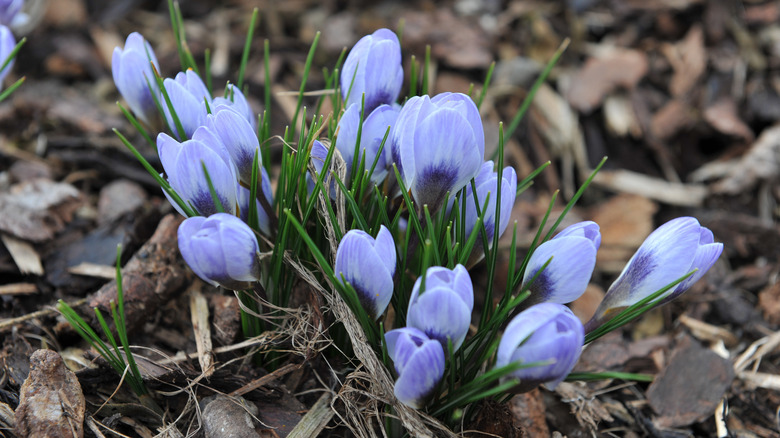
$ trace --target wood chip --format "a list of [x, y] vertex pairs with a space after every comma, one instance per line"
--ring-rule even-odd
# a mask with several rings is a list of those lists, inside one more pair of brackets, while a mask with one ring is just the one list
[[700, 340], [709, 342], [722, 341], [727, 347], [734, 347], [739, 341], [737, 337], [730, 331], [695, 319], [684, 314], [679, 317], [679, 321], [688, 328], [693, 336]]
[[754, 135], [751, 129], [739, 116], [736, 104], [732, 98], [722, 98], [711, 105], [704, 110], [704, 119], [715, 129], [724, 134], [740, 138], [749, 142], [753, 141]]
[[39, 292], [37, 286], [32, 283], [14, 283], [12, 284], [0, 285], [0, 295], [23, 295], [34, 294]]
[[6, 234], [0, 234], [0, 238], [13, 259], [19, 270], [23, 274], [43, 275], [44, 271], [40, 257], [32, 245], [24, 241], [15, 238]]
[[648, 69], [648, 61], [646, 55], [641, 51], [622, 49], [616, 49], [604, 56], [595, 58], [589, 58], [582, 69], [572, 79], [572, 85], [565, 96], [574, 108], [584, 113], [589, 113], [600, 106], [606, 96], [619, 87], [631, 89], [644, 77]]
[[212, 350], [211, 334], [209, 322], [209, 314], [208, 303], [201, 290], [203, 283], [197, 280], [189, 290], [190, 306], [191, 319], [198, 353], [198, 360], [204, 377], [208, 377], [214, 373], [214, 354]]
[[700, 184], [675, 183], [647, 176], [643, 174], [625, 170], [601, 170], [592, 181], [601, 186], [620, 193], [632, 193], [672, 205], [693, 207], [701, 206], [708, 193], [707, 187]]
[[26, 181], [12, 186], [8, 192], [0, 194], [0, 211], [12, 213], [0, 215], [0, 231], [8, 233], [18, 238], [35, 242], [41, 242], [52, 238], [57, 232], [61, 231], [72, 218], [75, 211], [81, 204], [78, 190], [70, 184], [54, 182], [46, 179], [36, 179], [31, 181]]
[[83, 262], [66, 270], [71, 274], [98, 278], [102, 278], [110, 280], [116, 278], [116, 267], [107, 265], [103, 265], [86, 262]]
[[688, 337], [675, 351], [669, 363], [648, 387], [647, 396], [650, 405], [659, 416], [653, 420], [659, 428], [682, 427], [703, 420], [711, 415], [735, 377], [731, 362], [712, 351], [706, 349]]
[[695, 86], [706, 69], [707, 62], [706, 51], [704, 45], [704, 35], [700, 25], [693, 25], [682, 41], [673, 45], [669, 44], [662, 46], [662, 51], [667, 58], [674, 69], [674, 73], [669, 85], [670, 91], [673, 96], [680, 96], [686, 94]]

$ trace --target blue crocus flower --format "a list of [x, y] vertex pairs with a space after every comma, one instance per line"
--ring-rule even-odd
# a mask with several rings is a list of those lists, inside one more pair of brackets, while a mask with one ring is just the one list
[[166, 91], [184, 132], [183, 136], [178, 132], [175, 122], [165, 101], [161, 96], [160, 100], [168, 123], [177, 138], [191, 138], [196, 129], [205, 124], [208, 111], [207, 106], [213, 103], [210, 93], [202, 80], [191, 68], [185, 72], [179, 72], [174, 79], [166, 78], [163, 82]]
[[[2, 65], [10, 56], [16, 44], [15, 38], [9, 29], [5, 25], [0, 25], [0, 65]], [[16, 59], [11, 59], [6, 66], [0, 73], [0, 89], [2, 89], [2, 83], [5, 78], [10, 72]]]
[[[495, 219], [498, 173], [493, 171], [494, 161], [488, 161], [482, 164], [479, 174], [475, 178], [475, 186], [480, 210], [485, 208], [484, 217], [484, 224], [487, 234], [487, 240], [492, 245], [493, 236], [496, 228]], [[502, 178], [500, 210], [500, 222], [498, 226], [498, 232], [500, 237], [508, 225], [516, 196], [517, 186], [517, 175], [513, 167], [505, 167], [502, 173]], [[465, 203], [466, 210], [465, 225], [466, 236], [470, 235], [479, 217], [473, 191], [470, 184], [466, 184]], [[484, 207], [490, 193], [487, 208]]]
[[[251, 194], [250, 190], [239, 184], [237, 185], [237, 199], [240, 217], [243, 221], [248, 223], [249, 210]], [[257, 214], [257, 222], [254, 224], [250, 224], [252, 227], [258, 229], [266, 235], [270, 235], [270, 219], [267, 212], [263, 207], [259, 200], [255, 199]], [[269, 205], [273, 205], [273, 191], [268, 174], [264, 167], [260, 167], [261, 176], [259, 196], [264, 196]]]
[[112, 73], [115, 84], [120, 93], [124, 97], [133, 113], [148, 125], [158, 111], [153, 95], [158, 95], [159, 91], [152, 65], [159, 71], [159, 64], [152, 48], [140, 33], [134, 32], [127, 37], [123, 50], [116, 46], [112, 58]]
[[443, 348], [439, 342], [431, 339], [423, 332], [415, 328], [408, 327], [389, 331], [385, 334], [385, 338], [388, 354], [393, 361], [395, 369], [399, 377], [395, 383], [394, 392], [399, 401], [410, 407], [420, 409], [431, 395], [443, 376], [445, 365], [445, 357]]
[[207, 218], [202, 216], [187, 218], [178, 228], [178, 245], [183, 258], [198, 277], [215, 286], [221, 286], [236, 290], [248, 288], [248, 282], [257, 281], [260, 275], [260, 267], [257, 255], [259, 248], [254, 232], [238, 218], [230, 214], [218, 213]]
[[448, 350], [448, 342], [452, 341], [453, 351], [457, 351], [465, 339], [471, 320], [471, 315], [474, 304], [473, 286], [469, 275], [464, 266], [458, 265], [452, 270], [442, 267], [430, 267], [425, 274], [425, 290], [421, 292], [422, 275], [414, 284], [409, 303], [407, 315], [407, 326], [422, 330], [429, 338], [439, 341], [444, 349]]
[[[385, 135], [397, 119], [400, 109], [390, 105], [380, 105], [364, 118], [362, 125], [360, 144], [358, 150], [359, 155], [357, 159], [359, 164], [364, 152], [365, 158], [363, 170], [369, 170], [376, 159], [377, 162], [376, 166], [370, 178], [375, 184], [379, 184], [386, 178], [391, 161], [389, 135], [384, 145], [380, 157], [376, 158]], [[355, 154], [358, 131], [360, 127], [361, 104], [352, 104], [347, 109], [339, 121], [337, 138], [335, 144], [347, 166], [347, 182], [350, 177]]]
[[362, 230], [351, 230], [346, 233], [339, 244], [336, 255], [334, 271], [338, 279], [341, 277], [353, 287], [357, 293], [359, 300], [371, 319], [375, 320], [384, 313], [392, 297], [393, 289], [393, 278], [396, 267], [396, 252], [395, 245], [391, 232], [385, 227], [381, 225], [376, 240]]
[[365, 114], [369, 114], [377, 107], [382, 104], [391, 104], [395, 102], [400, 92], [403, 82], [403, 71], [401, 63], [401, 50], [399, 41], [395, 33], [387, 29], [379, 29], [372, 34], [365, 36], [358, 41], [352, 49], [346, 59], [343, 66], [340, 80], [342, 97], [344, 98], [346, 107], [356, 104], [360, 105], [365, 94]]
[[496, 367], [501, 367], [517, 362], [523, 364], [537, 363], [537, 365], [519, 369], [503, 379], [516, 378], [520, 379], [520, 384], [513, 389], [517, 392], [526, 392], [545, 382], [549, 388], [553, 389], [568, 375], [577, 362], [581, 353], [584, 340], [584, 331], [582, 323], [566, 306], [554, 303], [542, 303], [531, 307], [520, 313], [507, 325], [497, 351]]
[[254, 157], [258, 156], [259, 164], [262, 168], [262, 162], [260, 158], [260, 145], [255, 131], [243, 115], [230, 106], [220, 105], [212, 108], [212, 113], [207, 116], [206, 124], [221, 140], [228, 152], [232, 161], [237, 167], [239, 179], [248, 187], [251, 183], [251, 176]]
[[256, 129], [257, 118], [243, 93], [241, 91], [238, 87], [229, 83], [225, 91], [226, 97], [217, 97], [213, 99], [214, 106], [222, 105], [226, 105], [230, 107], [240, 114], [244, 116], [253, 128]]
[[460, 93], [443, 93], [431, 98], [424, 96], [415, 96], [408, 100], [401, 111], [391, 133], [391, 150], [393, 162], [397, 165], [406, 188], [410, 190], [419, 208], [427, 204], [433, 213], [442, 206], [446, 193], [453, 196], [478, 174], [483, 162], [484, 150], [484, 135], [482, 123], [477, 107], [469, 97]]
[[660, 304], [670, 301], [680, 295], [703, 276], [712, 266], [722, 253], [724, 244], [715, 241], [712, 232], [703, 226], [693, 217], [680, 217], [666, 223], [651, 233], [632, 257], [619, 276], [609, 288], [594, 316], [586, 325], [589, 332], [617, 312], [651, 295], [681, 277], [696, 269], [695, 273], [663, 295]]
[[29, 19], [28, 15], [21, 12], [21, 10], [24, 4], [24, 0], [0, 0], [0, 25], [14, 27], [24, 25]]
[[[205, 165], [217, 196], [225, 212], [235, 215], [236, 209], [237, 195], [236, 190], [237, 180], [234, 167], [219, 139], [207, 127], [201, 127], [195, 133], [192, 139], [180, 143], [165, 133], [158, 134], [157, 145], [161, 162], [169, 183], [184, 201], [192, 204], [199, 214], [206, 216], [219, 212], [214, 202], [203, 170], [203, 163]], [[183, 214], [176, 203], [172, 202], [174, 207]]]
[[[587, 221], [569, 226], [553, 238], [537, 247], [529, 261], [523, 277], [523, 288], [527, 287], [531, 281], [529, 289], [531, 293], [524, 305], [545, 302], [558, 303], [562, 304], [571, 302], [580, 297], [585, 290], [590, 280], [596, 261], [596, 254], [601, 241], [599, 227], [595, 222]], [[534, 281], [533, 278], [549, 259], [550, 262]]]

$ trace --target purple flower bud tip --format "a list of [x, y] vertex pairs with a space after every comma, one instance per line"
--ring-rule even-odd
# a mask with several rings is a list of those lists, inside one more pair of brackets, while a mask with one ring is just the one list
[[399, 377], [395, 384], [394, 393], [399, 400], [406, 405], [417, 409], [421, 408], [433, 392], [443, 376], [445, 356], [441, 344], [435, 340], [430, 339], [421, 331], [415, 328], [408, 327], [389, 331], [385, 334], [385, 338], [388, 354], [393, 361], [395, 369]]
[[[350, 178], [356, 150], [358, 151], [357, 164], [364, 163], [360, 170], [370, 170], [375, 161], [376, 165], [370, 179], [376, 184], [380, 183], [386, 178], [391, 161], [388, 130], [395, 122], [401, 109], [385, 104], [381, 105], [370, 113], [365, 113], [361, 128], [361, 108], [359, 104], [351, 104], [339, 120], [337, 140], [335, 144], [347, 166], [347, 182]], [[358, 132], [360, 128], [360, 145], [357, 145]], [[387, 133], [388, 137], [383, 146], [382, 142]]]
[[668, 302], [680, 295], [707, 272], [720, 256], [723, 250], [723, 243], [715, 242], [712, 232], [703, 226], [693, 217], [680, 217], [666, 223], [651, 233], [632, 257], [619, 276], [610, 287], [592, 319], [587, 324], [587, 329], [592, 330], [606, 320], [612, 314], [634, 304], [660, 290], [676, 280], [691, 272], [695, 271], [692, 275], [665, 293], [659, 304]]
[[[218, 137], [205, 127], [200, 127], [192, 139], [181, 143], [164, 133], [159, 134], [157, 138], [158, 153], [169, 183], [175, 192], [187, 203], [191, 203], [201, 215], [211, 215], [219, 210], [212, 197], [203, 168], [204, 163], [218, 199], [224, 211], [232, 214], [236, 213], [237, 192], [235, 169]], [[170, 201], [181, 214], [185, 215], [176, 202]]]
[[225, 105], [230, 107], [240, 114], [242, 114], [250, 124], [253, 130], [256, 129], [257, 120], [256, 116], [244, 95], [238, 87], [230, 83], [225, 91], [226, 97], [217, 97], [213, 99], [214, 106]]
[[260, 158], [260, 146], [256, 133], [246, 118], [232, 107], [225, 105], [219, 105], [212, 109], [212, 113], [207, 116], [207, 125], [218, 136], [228, 152], [232, 162], [236, 165], [240, 180], [247, 186], [251, 184], [251, 177], [254, 158], [257, 154], [259, 166], [263, 167]]
[[29, 19], [28, 15], [21, 12], [21, 10], [24, 4], [24, 0], [2, 0], [0, 3], [0, 25], [12, 27], [21, 26], [25, 24]]
[[463, 265], [457, 265], [453, 270], [442, 267], [430, 267], [425, 274], [425, 288], [422, 292], [422, 276], [417, 279], [411, 294], [407, 315], [407, 326], [416, 328], [422, 331], [430, 338], [439, 341], [446, 352], [450, 341], [452, 343], [453, 351], [457, 351], [465, 339], [471, 320], [471, 315], [474, 304], [473, 286], [469, 274]]
[[416, 96], [408, 100], [401, 110], [391, 133], [390, 143], [393, 162], [398, 166], [401, 177], [407, 189], [411, 191], [415, 201], [419, 206], [428, 205], [432, 213], [440, 208], [448, 192], [452, 196], [468, 184], [471, 179], [477, 176], [483, 163], [484, 151], [484, 131], [478, 110], [474, 102], [468, 96], [458, 93], [443, 93], [431, 98], [424, 96]]
[[345, 100], [345, 108], [357, 103], [360, 107], [365, 97], [364, 114], [369, 114], [377, 107], [382, 104], [392, 104], [398, 98], [403, 82], [403, 69], [401, 63], [401, 50], [399, 40], [393, 32], [387, 29], [379, 29], [371, 35], [364, 36], [354, 46], [345, 60], [342, 70], [340, 81], [342, 96]]
[[554, 303], [542, 303], [528, 308], [519, 314], [507, 325], [497, 351], [496, 368], [515, 363], [527, 364], [536, 363], [540, 365], [518, 369], [502, 380], [516, 378], [520, 379], [519, 385], [515, 388], [515, 392], [525, 392], [545, 382], [552, 390], [568, 375], [578, 361], [584, 341], [584, 330], [581, 322], [566, 306]]
[[[525, 305], [544, 302], [549, 302], [562, 304], [572, 302], [581, 296], [588, 284], [595, 266], [597, 249], [600, 245], [601, 238], [598, 225], [589, 221], [572, 225], [563, 230], [552, 239], [542, 244], [535, 250], [528, 263], [523, 280], [524, 287], [528, 287], [531, 293]], [[544, 266], [549, 261], [548, 266]]]
[[[492, 245], [493, 236], [496, 229], [496, 206], [498, 183], [498, 173], [493, 170], [494, 162], [488, 161], [481, 166], [479, 174], [475, 177], [476, 199], [470, 184], [466, 185], [465, 195], [466, 211], [466, 221], [465, 228], [467, 236], [471, 234], [478, 218], [477, 203], [481, 212], [484, 208], [483, 224], [487, 233], [487, 240]], [[515, 170], [507, 166], [502, 173], [502, 177], [500, 209], [500, 221], [498, 225], [498, 232], [500, 237], [508, 225], [516, 196], [517, 186], [517, 176]], [[487, 199], [488, 205], [484, 206]]]
[[120, 93], [124, 98], [135, 115], [148, 124], [158, 110], [154, 100], [153, 94], [159, 93], [156, 78], [151, 64], [159, 71], [159, 66], [156, 56], [149, 43], [138, 32], [133, 32], [127, 38], [124, 49], [115, 48], [112, 57], [112, 73], [115, 84]]
[[256, 255], [259, 249], [254, 233], [244, 222], [232, 215], [224, 213], [217, 213], [206, 218], [201, 216], [188, 218], [178, 228], [178, 245], [183, 258], [194, 272], [203, 280], [215, 286], [220, 285], [227, 288], [236, 290], [246, 288], [248, 282], [257, 281], [259, 277], [259, 263]]
[[396, 266], [396, 252], [395, 245], [391, 232], [382, 225], [376, 239], [361, 230], [349, 230], [342, 239], [337, 250], [334, 271], [337, 277], [343, 276], [343, 279], [353, 287], [357, 293], [359, 300], [371, 319], [375, 320], [383, 314], [391, 300], [394, 286], [393, 282]]
[[178, 73], [175, 79], [166, 78], [163, 83], [174, 111], [184, 131], [183, 135], [179, 133], [174, 119], [165, 101], [161, 96], [160, 101], [168, 124], [176, 136], [180, 138], [191, 138], [196, 129], [205, 124], [208, 112], [206, 104], [212, 105], [212, 99], [206, 86], [198, 75], [192, 69]]

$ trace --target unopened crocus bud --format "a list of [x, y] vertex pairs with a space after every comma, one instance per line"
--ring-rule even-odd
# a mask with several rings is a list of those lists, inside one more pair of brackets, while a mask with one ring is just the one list
[[365, 94], [365, 114], [369, 114], [377, 107], [382, 104], [390, 104], [394, 103], [400, 92], [403, 82], [403, 71], [401, 63], [401, 50], [399, 41], [395, 33], [387, 29], [379, 29], [372, 34], [363, 37], [354, 46], [345, 60], [342, 70], [340, 81], [342, 95], [346, 107], [356, 104], [360, 105]]
[[592, 319], [586, 325], [589, 332], [618, 312], [634, 304], [660, 290], [676, 280], [695, 270], [693, 274], [679, 284], [663, 294], [660, 304], [670, 301], [680, 295], [703, 276], [712, 266], [722, 253], [724, 244], [715, 241], [712, 232], [699, 224], [698, 220], [692, 217], [680, 217], [666, 223], [651, 233], [628, 262], [619, 276], [610, 287]]
[[375, 239], [362, 230], [350, 230], [343, 237], [337, 249], [334, 271], [339, 280], [343, 275], [343, 280], [349, 283], [355, 290], [361, 304], [371, 319], [375, 320], [384, 313], [392, 297], [394, 286], [393, 282], [396, 266], [396, 252], [395, 245], [391, 232], [382, 225]]
[[24, 0], [0, 0], [0, 25], [1, 25], [17, 28], [15, 27], [24, 25], [29, 19], [28, 15], [21, 12], [21, 10], [24, 4]]
[[422, 276], [418, 278], [413, 287], [409, 303], [407, 315], [407, 326], [419, 329], [432, 339], [439, 341], [444, 349], [448, 351], [448, 343], [452, 342], [453, 351], [457, 351], [465, 339], [470, 324], [474, 301], [473, 285], [469, 275], [464, 266], [458, 265], [452, 270], [442, 267], [430, 267], [425, 274], [425, 289], [421, 292], [422, 282]]
[[[10, 57], [16, 44], [15, 38], [9, 29], [5, 25], [0, 25], [0, 67]], [[12, 58], [0, 73], [0, 89], [2, 89], [2, 83], [5, 78], [10, 72], [16, 60]]]
[[[501, 199], [500, 206], [500, 221], [497, 226], [495, 222], [496, 202], [498, 196], [497, 189], [498, 173], [493, 171], [494, 161], [488, 161], [483, 163], [479, 173], [475, 179], [476, 192], [480, 210], [484, 208], [484, 226], [487, 233], [487, 239], [491, 246], [494, 233], [497, 227], [499, 236], [501, 236], [508, 225], [517, 190], [517, 176], [515, 170], [511, 167], [506, 167], [502, 173]], [[479, 217], [473, 191], [470, 184], [467, 184], [465, 193], [466, 221], [465, 226], [466, 236], [470, 235]], [[486, 208], [485, 200], [489, 200]]]
[[217, 213], [206, 218], [201, 216], [188, 218], [178, 228], [178, 245], [183, 258], [194, 272], [203, 280], [215, 286], [219, 285], [231, 289], [238, 290], [247, 288], [249, 282], [258, 281], [260, 274], [260, 267], [257, 255], [259, 248], [254, 232], [240, 219], [228, 213]]
[[[546, 302], [563, 304], [574, 301], [583, 294], [590, 280], [596, 261], [596, 253], [601, 241], [599, 227], [595, 222], [587, 221], [569, 226], [553, 238], [537, 247], [529, 261], [523, 277], [523, 287], [530, 285], [529, 289], [531, 293], [524, 305]], [[549, 259], [549, 263], [540, 273], [539, 271]]]
[[208, 113], [207, 104], [211, 105], [213, 101], [204, 81], [191, 69], [184, 72], [179, 72], [174, 79], [166, 78], [163, 83], [174, 111], [181, 124], [184, 134], [183, 136], [179, 133], [174, 119], [163, 97], [159, 98], [163, 108], [168, 124], [179, 139], [191, 138], [196, 129], [204, 124]]
[[226, 105], [230, 107], [240, 114], [244, 116], [253, 128], [256, 129], [257, 119], [246, 98], [239, 88], [233, 84], [229, 84], [225, 92], [227, 97], [217, 97], [213, 99], [214, 106], [222, 105]]
[[395, 383], [394, 390], [395, 396], [406, 405], [418, 409], [424, 406], [425, 402], [431, 395], [443, 376], [445, 364], [444, 350], [439, 342], [431, 339], [424, 333], [416, 328], [407, 327], [389, 331], [385, 334], [385, 338], [388, 354], [393, 361], [395, 369], [399, 377]]
[[[201, 127], [195, 134], [192, 139], [180, 143], [163, 132], [157, 136], [157, 145], [160, 159], [168, 181], [171, 186], [184, 201], [192, 204], [200, 215], [208, 216], [218, 212], [218, 207], [213, 201], [206, 176], [203, 169], [204, 163], [218, 199], [224, 211], [231, 214], [235, 214], [237, 197], [236, 188], [237, 180], [234, 167], [230, 162], [224, 147], [213, 133], [205, 127]], [[172, 202], [174, 207], [183, 214], [176, 203]]]
[[[237, 199], [240, 216], [242, 220], [248, 223], [251, 193], [250, 190], [238, 184], [237, 189]], [[257, 223], [248, 225], [260, 230], [265, 235], [270, 235], [270, 219], [266, 210], [258, 199], [254, 199], [257, 213]], [[273, 204], [273, 192], [268, 174], [264, 167], [260, 167], [261, 176], [260, 191], [257, 193], [258, 197], [264, 196], [269, 206]]]
[[427, 204], [432, 213], [438, 210], [442, 205], [448, 192], [453, 196], [478, 174], [483, 162], [485, 143], [482, 123], [477, 107], [470, 97], [460, 93], [443, 93], [430, 98], [426, 96], [417, 96], [410, 98], [402, 108], [391, 133], [391, 150], [393, 162], [397, 165], [404, 184], [411, 192], [419, 208]]
[[206, 124], [221, 140], [228, 152], [232, 161], [237, 167], [239, 179], [248, 187], [251, 183], [251, 177], [254, 158], [257, 154], [259, 166], [262, 166], [259, 141], [255, 132], [251, 125], [244, 116], [231, 107], [224, 105], [219, 105], [212, 109], [212, 113], [207, 116]]
[[118, 47], [113, 50], [112, 63], [112, 73], [115, 84], [120, 93], [124, 97], [133, 113], [148, 125], [158, 111], [153, 95], [158, 95], [159, 91], [154, 71], [152, 65], [159, 71], [159, 64], [151, 46], [138, 32], [133, 32], [128, 36], [123, 50]]
[[[358, 148], [357, 164], [360, 165], [362, 159], [364, 159], [362, 170], [370, 170], [375, 160], [376, 164], [370, 179], [376, 184], [380, 183], [386, 178], [391, 160], [389, 141], [389, 134], [383, 147], [382, 142], [389, 129], [395, 122], [401, 109], [388, 105], [381, 105], [369, 114], [365, 113], [361, 130], [361, 109], [359, 104], [353, 104], [347, 108], [339, 121], [337, 138], [335, 144], [347, 166], [347, 181], [349, 181], [355, 157], [357, 137], [360, 128], [360, 144]], [[380, 145], [382, 150], [380, 155]]]
[[584, 332], [582, 322], [564, 305], [553, 303], [543, 303], [528, 308], [513, 318], [506, 328], [497, 350], [496, 367], [502, 367], [516, 362], [523, 364], [537, 363], [537, 365], [519, 369], [503, 379], [518, 378], [521, 382], [514, 388], [514, 392], [526, 392], [545, 382], [549, 388], [553, 389], [568, 375], [577, 362], [581, 353], [584, 340]]

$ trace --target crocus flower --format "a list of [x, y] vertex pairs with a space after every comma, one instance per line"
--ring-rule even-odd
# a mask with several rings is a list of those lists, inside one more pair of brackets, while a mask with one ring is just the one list
[[206, 218], [202, 216], [192, 217], [183, 221], [178, 230], [178, 243], [181, 254], [189, 266], [201, 279], [215, 286], [219, 285], [235, 290], [247, 288], [247, 282], [259, 280], [260, 268], [257, 256], [259, 248], [253, 231], [237, 217], [226, 213], [217, 213]]
[[425, 274], [425, 290], [421, 291], [422, 276], [418, 278], [413, 287], [409, 303], [407, 315], [407, 326], [422, 330], [429, 338], [439, 341], [444, 349], [448, 350], [448, 342], [452, 341], [453, 351], [457, 351], [465, 339], [471, 320], [471, 315], [474, 304], [473, 286], [469, 275], [464, 266], [458, 265], [452, 270], [442, 267], [430, 267]]
[[212, 113], [207, 116], [206, 124], [221, 140], [228, 152], [232, 161], [237, 167], [239, 179], [248, 187], [251, 183], [251, 177], [254, 157], [257, 155], [261, 167], [259, 141], [255, 132], [251, 125], [244, 116], [232, 107], [225, 105], [218, 105], [212, 109]]
[[[498, 196], [497, 189], [498, 173], [493, 170], [494, 163], [490, 161], [483, 163], [479, 173], [475, 179], [476, 192], [480, 210], [485, 208], [484, 216], [484, 224], [487, 234], [487, 239], [491, 244], [496, 227], [495, 221], [496, 201]], [[508, 225], [517, 190], [517, 176], [515, 170], [511, 167], [506, 167], [502, 173], [501, 199], [500, 206], [500, 221], [498, 225], [498, 232], [500, 237]], [[470, 235], [479, 217], [473, 191], [470, 184], [466, 184], [465, 196], [466, 209], [465, 224], [466, 236]], [[485, 207], [486, 198], [488, 202], [487, 207]]]
[[447, 193], [453, 196], [478, 174], [483, 162], [484, 150], [484, 133], [479, 113], [475, 104], [468, 96], [458, 93], [443, 93], [431, 98], [424, 96], [415, 96], [408, 100], [401, 110], [391, 133], [391, 144], [392, 159], [397, 166], [406, 188], [410, 190], [419, 207], [427, 204], [433, 213], [441, 207]]
[[[240, 217], [243, 221], [248, 223], [249, 210], [251, 193], [250, 190], [238, 184], [237, 187], [237, 199]], [[257, 215], [257, 222], [249, 225], [259, 230], [266, 235], [270, 235], [270, 219], [266, 210], [258, 199], [255, 200]], [[264, 196], [269, 205], [273, 205], [273, 192], [268, 174], [264, 167], [260, 167], [261, 176], [260, 189], [258, 196]]]
[[396, 267], [396, 252], [395, 245], [391, 232], [385, 227], [381, 225], [376, 240], [362, 230], [351, 230], [346, 233], [339, 244], [336, 255], [334, 271], [338, 279], [341, 277], [353, 287], [357, 293], [359, 300], [371, 319], [375, 320], [384, 313], [391, 299], [393, 291], [393, 277]]
[[[5, 25], [0, 25], [0, 66], [9, 58], [15, 47], [16, 43], [14, 36]], [[16, 60], [12, 58], [8, 63], [5, 69], [0, 72], [0, 90], [2, 87], [2, 82], [10, 72]]]
[[393, 361], [395, 369], [399, 377], [395, 383], [394, 390], [395, 395], [403, 404], [417, 409], [421, 408], [443, 377], [445, 356], [441, 344], [435, 340], [430, 339], [426, 334], [415, 328], [408, 327], [389, 331], [385, 335], [388, 354]]
[[365, 114], [369, 114], [377, 107], [382, 104], [392, 104], [398, 98], [403, 82], [403, 71], [401, 63], [401, 50], [399, 41], [395, 33], [387, 29], [379, 29], [372, 34], [365, 36], [359, 40], [351, 50], [344, 63], [340, 79], [342, 96], [345, 100], [345, 107], [355, 104], [360, 105], [365, 94]]
[[608, 289], [594, 316], [586, 325], [589, 332], [611, 315], [649, 296], [692, 271], [698, 271], [662, 295], [661, 304], [668, 302], [680, 295], [705, 274], [719, 257], [723, 249], [723, 244], [715, 241], [712, 232], [703, 226], [693, 217], [680, 217], [666, 223], [651, 233], [628, 262], [619, 276]]
[[[217, 196], [225, 212], [235, 214], [237, 197], [236, 190], [236, 184], [237, 180], [234, 167], [230, 162], [224, 147], [216, 136], [207, 127], [201, 127], [195, 133], [192, 139], [180, 143], [165, 133], [158, 134], [157, 145], [161, 162], [169, 183], [172, 187], [185, 202], [191, 203], [200, 214], [206, 216], [216, 213], [218, 209], [213, 200], [203, 168], [205, 165]], [[184, 215], [176, 203], [172, 202], [175, 208]]]
[[160, 102], [163, 108], [168, 124], [176, 136], [181, 139], [185, 137], [190, 138], [196, 129], [204, 124], [208, 113], [207, 104], [211, 105], [213, 101], [206, 86], [198, 75], [191, 69], [184, 72], [179, 72], [174, 79], [167, 78], [162, 82], [175, 113], [179, 120], [184, 131], [184, 137], [179, 132], [166, 102], [162, 96]]
[[[371, 176], [371, 180], [376, 184], [381, 183], [387, 175], [391, 159], [389, 136], [382, 148], [381, 155], [377, 158], [382, 141], [391, 126], [395, 123], [400, 110], [390, 105], [381, 105], [365, 117], [362, 126], [357, 160], [358, 164], [365, 154], [364, 166], [360, 170], [369, 170], [376, 159], [377, 164]], [[347, 166], [347, 182], [350, 177], [355, 155], [358, 132], [360, 128], [361, 106], [357, 104], [352, 104], [347, 109], [339, 121], [337, 138], [335, 144]]]
[[238, 87], [232, 84], [228, 84], [226, 91], [226, 97], [217, 97], [213, 99], [214, 106], [225, 105], [232, 107], [234, 110], [243, 115], [254, 129], [256, 128], [257, 118], [243, 93], [242, 93]]
[[[601, 241], [599, 226], [594, 222], [586, 221], [569, 226], [553, 238], [537, 247], [529, 261], [523, 277], [523, 287], [530, 285], [529, 289], [531, 293], [524, 305], [546, 302], [562, 304], [572, 302], [581, 296], [588, 284], [595, 266], [596, 258], [596, 253]], [[550, 262], [535, 280], [534, 277], [549, 259]]]
[[543, 303], [531, 307], [518, 314], [507, 326], [497, 350], [496, 367], [501, 367], [517, 362], [524, 364], [536, 363], [539, 365], [518, 369], [502, 380], [517, 378], [521, 380], [518, 386], [513, 389], [517, 392], [526, 392], [543, 383], [547, 384], [548, 388], [553, 389], [568, 375], [578, 361], [584, 341], [584, 332], [582, 322], [564, 305], [553, 303]]
[[130, 108], [136, 116], [148, 124], [152, 118], [158, 111], [153, 95], [157, 95], [159, 91], [152, 65], [159, 71], [159, 64], [151, 46], [138, 32], [133, 32], [127, 38], [123, 49], [115, 47], [112, 58], [112, 74], [116, 87], [127, 102]]
[[29, 18], [27, 14], [20, 12], [24, 4], [24, 0], [0, 0], [0, 25], [14, 27], [23, 25], [27, 22]]

